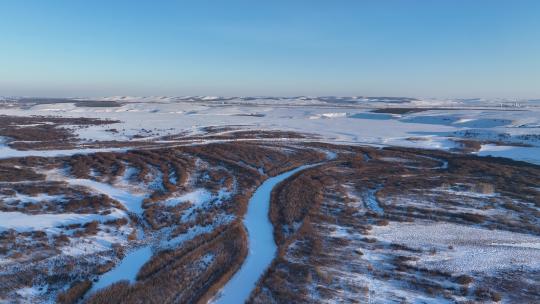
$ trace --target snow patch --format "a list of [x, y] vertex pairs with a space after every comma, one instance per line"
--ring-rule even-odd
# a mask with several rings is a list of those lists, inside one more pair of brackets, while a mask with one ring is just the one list
[[448, 223], [431, 223], [427, 222], [405, 223], [392, 222], [387, 227], [375, 226], [372, 232], [373, 236], [382, 241], [386, 241], [390, 243], [401, 243], [413, 248], [419, 248], [423, 250], [437, 249], [436, 254], [423, 256], [418, 262], [421, 266], [433, 269], [440, 269], [456, 273], [490, 272], [514, 268], [519, 266], [530, 267], [534, 269], [540, 269], [540, 237], [532, 235], [505, 231], [492, 230]]
[[114, 283], [125, 280], [129, 281], [131, 283], [135, 282], [136, 276], [139, 270], [152, 256], [152, 251], [150, 246], [144, 246], [133, 251], [127, 254], [118, 265], [108, 272], [101, 276], [97, 282], [92, 287], [89, 294], [93, 293]]
[[114, 209], [114, 211], [107, 215], [89, 214], [64, 213], [62, 214], [40, 214], [30, 215], [19, 212], [0, 212], [0, 230], [5, 229], [14, 229], [18, 231], [48, 230], [55, 233], [60, 232], [60, 228], [55, 228], [59, 226], [74, 224], [82, 224], [94, 221], [104, 222], [110, 220], [127, 216], [122, 210]]
[[532, 163], [540, 165], [540, 147], [533, 147], [511, 146], [489, 144], [485, 144], [481, 146], [481, 148], [476, 155], [483, 156], [504, 157], [513, 159]]

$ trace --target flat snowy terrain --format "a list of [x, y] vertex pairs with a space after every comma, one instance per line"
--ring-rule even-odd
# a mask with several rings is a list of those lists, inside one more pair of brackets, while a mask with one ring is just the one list
[[368, 302], [379, 303], [526, 302], [540, 299], [533, 282], [540, 280], [540, 171], [540, 100], [517, 101], [472, 99], [448, 100], [378, 97], [253, 97], [233, 98], [196, 96], [192, 97], [119, 97], [45, 100], [22, 98], [0, 98], [0, 303], [97, 303], [124, 302], [305, 303]]
[[[503, 100], [408, 100], [402, 101], [374, 99], [355, 97], [339, 99], [319, 98], [231, 98], [227, 99], [216, 97], [110, 97], [99, 100], [119, 102], [117, 107], [86, 107], [83, 103], [68, 102], [52, 104], [38, 104], [22, 107], [15, 101], [10, 103], [10, 107], [0, 107], [0, 114], [24, 116], [33, 115], [52, 115], [64, 117], [83, 117], [119, 120], [117, 124], [91, 126], [74, 130], [85, 141], [99, 140], [142, 140], [158, 139], [166, 135], [181, 133], [192, 135], [204, 133], [203, 128], [217, 126], [272, 130], [285, 130], [318, 135], [324, 140], [337, 143], [394, 145], [448, 150], [456, 147], [456, 142], [448, 139], [465, 138], [487, 141], [497, 141], [533, 145], [527, 149], [518, 146], [511, 149], [484, 147], [479, 154], [510, 157], [540, 163], [540, 102], [533, 100], [520, 102], [517, 107], [514, 102]], [[33, 155], [30, 151], [22, 152], [9, 150], [0, 147], [0, 157]], [[370, 111], [377, 109], [398, 108], [413, 110], [394, 113], [374, 113]], [[51, 151], [44, 155], [69, 155], [70, 151]], [[95, 151], [89, 150], [82, 153]]]

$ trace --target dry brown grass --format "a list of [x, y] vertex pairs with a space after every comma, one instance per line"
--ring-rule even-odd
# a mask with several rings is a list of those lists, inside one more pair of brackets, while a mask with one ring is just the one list
[[83, 296], [92, 286], [92, 282], [87, 280], [85, 281], [74, 282], [69, 289], [64, 292], [59, 293], [57, 297], [57, 302], [61, 304], [73, 304], [78, 302]]

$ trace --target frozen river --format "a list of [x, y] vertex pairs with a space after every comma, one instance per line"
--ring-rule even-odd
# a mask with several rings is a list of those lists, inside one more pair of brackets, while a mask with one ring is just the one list
[[300, 171], [313, 166], [314, 165], [305, 165], [271, 178], [267, 180], [258, 188], [250, 199], [247, 212], [243, 222], [248, 232], [248, 241], [249, 249], [247, 257], [240, 269], [223, 288], [216, 297], [213, 302], [219, 304], [237, 304], [245, 302], [256, 285], [261, 276], [271, 263], [275, 256], [277, 251], [277, 247], [273, 237], [273, 226], [269, 219], [270, 196], [273, 189], [277, 184]]

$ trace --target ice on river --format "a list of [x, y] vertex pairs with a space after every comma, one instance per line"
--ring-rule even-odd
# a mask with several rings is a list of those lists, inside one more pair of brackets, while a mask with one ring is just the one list
[[277, 247], [273, 237], [273, 227], [268, 217], [270, 202], [270, 196], [273, 189], [277, 184], [294, 174], [311, 166], [302, 166], [295, 169], [271, 178], [265, 181], [255, 192], [249, 201], [248, 210], [244, 220], [244, 224], [248, 232], [248, 243], [249, 249], [247, 257], [240, 269], [216, 296], [212, 303], [226, 304], [231, 303], [231, 304], [244, 303], [256, 285], [261, 276], [273, 260], [277, 251]]

